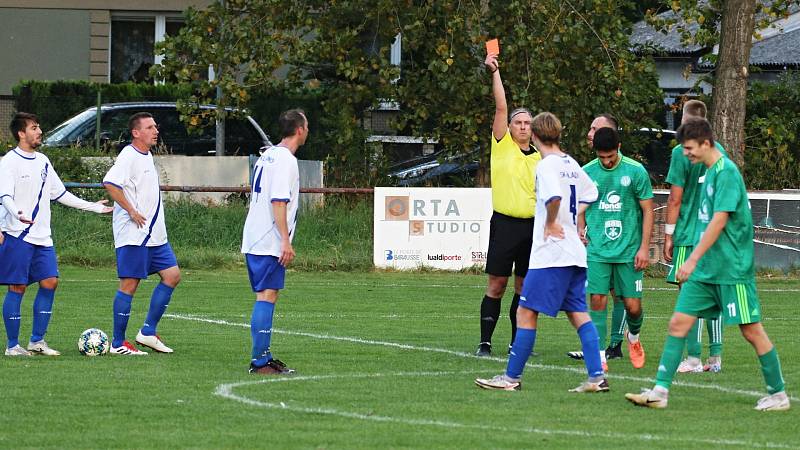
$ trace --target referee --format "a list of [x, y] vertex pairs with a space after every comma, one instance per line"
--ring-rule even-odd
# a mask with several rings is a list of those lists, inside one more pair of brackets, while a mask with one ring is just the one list
[[517, 330], [516, 315], [523, 281], [528, 269], [535, 209], [535, 169], [541, 157], [531, 143], [531, 129], [532, 115], [527, 109], [517, 108], [509, 114], [496, 54], [489, 53], [484, 62], [492, 74], [492, 90], [496, 106], [492, 130], [491, 156], [490, 160], [493, 212], [490, 224], [490, 238], [485, 272], [489, 275], [487, 288], [480, 307], [481, 329], [480, 343], [476, 352], [477, 356], [491, 356], [491, 339], [500, 315], [502, 298], [513, 269], [514, 273], [514, 296], [509, 312], [512, 330], [511, 341], [512, 345]]

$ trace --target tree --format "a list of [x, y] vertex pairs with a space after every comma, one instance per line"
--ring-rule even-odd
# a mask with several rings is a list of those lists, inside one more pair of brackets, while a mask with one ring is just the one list
[[[649, 124], [663, 105], [652, 61], [636, 58], [629, 50], [630, 21], [619, 13], [619, 8], [633, 9], [633, 2], [625, 0], [560, 0], [492, 2], [485, 0], [311, 0], [296, 3], [285, 0], [229, 0], [224, 9], [215, 1], [207, 12], [192, 11], [180, 35], [165, 42], [165, 74], [176, 73], [199, 89], [189, 103], [211, 98], [212, 87], [221, 86], [229, 105], [246, 106], [252, 87], [263, 83], [289, 90], [310, 89], [322, 96], [328, 153], [326, 178], [330, 184], [359, 186], [381, 182], [381, 155], [364, 144], [369, 132], [364, 122], [382, 102], [393, 101], [401, 106], [394, 124], [399, 133], [439, 140], [447, 152], [463, 154], [478, 151], [486, 169], [493, 109], [489, 77], [483, 65], [485, 40], [498, 36], [502, 45], [501, 61], [509, 106], [526, 106], [535, 112], [547, 110], [556, 113], [565, 125], [563, 147], [584, 161], [591, 156], [584, 137], [593, 115], [608, 111], [618, 116], [626, 130]], [[215, 83], [203, 82], [192, 64], [200, 68], [211, 61], [230, 73]], [[390, 63], [390, 48], [397, 34], [402, 36], [402, 64], [398, 67]], [[285, 63], [286, 77], [277, 81], [271, 73]], [[219, 29], [220, 16], [225, 26]]]
[[[747, 91], [747, 82], [749, 74], [749, 60], [752, 40], [760, 38], [759, 31], [778, 18], [788, 16], [790, 7], [800, 3], [796, 0], [714, 0], [708, 1], [694, 0], [664, 0], [663, 4], [676, 14], [664, 16], [654, 9], [648, 11], [648, 22], [666, 33], [675, 27], [680, 33], [685, 44], [698, 44], [709, 52], [704, 57], [716, 63], [712, 84], [714, 89], [710, 111], [710, 120], [717, 139], [727, 148], [739, 166], [743, 168], [745, 145], [745, 130]], [[718, 53], [714, 54], [713, 49], [718, 44]]]

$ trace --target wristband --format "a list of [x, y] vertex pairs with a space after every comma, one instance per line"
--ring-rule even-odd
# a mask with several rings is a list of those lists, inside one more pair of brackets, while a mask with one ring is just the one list
[[664, 227], [664, 231], [665, 235], [673, 235], [675, 230], [676, 224], [665, 224]]

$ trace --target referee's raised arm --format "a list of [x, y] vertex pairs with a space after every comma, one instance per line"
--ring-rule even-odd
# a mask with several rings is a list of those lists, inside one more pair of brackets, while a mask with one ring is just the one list
[[485, 60], [485, 63], [492, 75], [492, 90], [496, 108], [492, 128], [494, 138], [498, 141], [502, 139], [508, 130], [508, 109], [503, 85], [499, 70], [499, 63], [497, 59], [498, 54], [488, 54]]

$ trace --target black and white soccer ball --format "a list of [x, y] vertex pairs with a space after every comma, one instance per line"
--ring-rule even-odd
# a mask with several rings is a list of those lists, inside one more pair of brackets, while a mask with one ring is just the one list
[[106, 354], [109, 350], [111, 344], [106, 334], [102, 330], [94, 328], [90, 328], [81, 333], [78, 342], [78, 349], [80, 353], [86, 356], [98, 356]]

